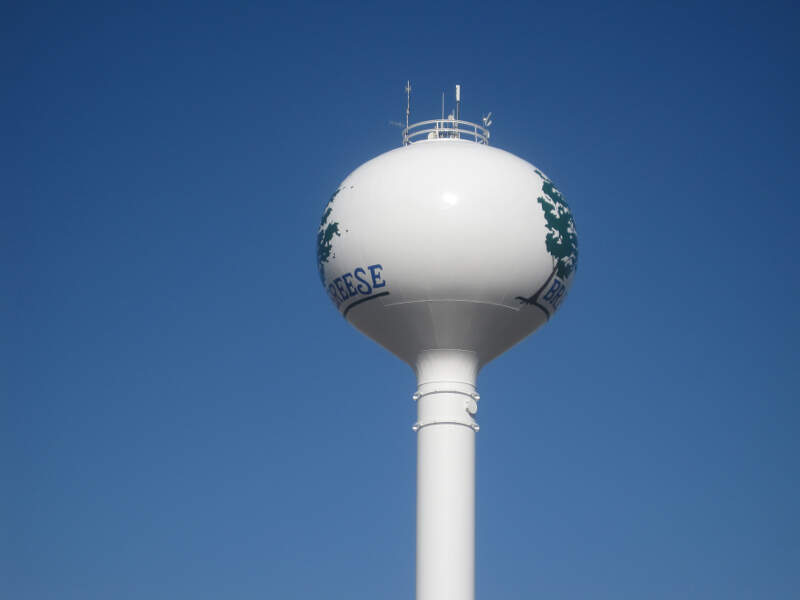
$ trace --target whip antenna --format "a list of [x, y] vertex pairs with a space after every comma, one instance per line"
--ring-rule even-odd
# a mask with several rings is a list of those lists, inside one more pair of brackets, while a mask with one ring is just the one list
[[406, 129], [409, 125], [410, 107], [410, 99], [411, 87], [410, 80], [407, 80], [407, 85], [406, 83], [405, 90], [407, 95], [406, 118]]

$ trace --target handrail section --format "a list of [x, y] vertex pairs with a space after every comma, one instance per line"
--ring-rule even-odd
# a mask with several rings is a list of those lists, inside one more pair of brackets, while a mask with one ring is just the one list
[[488, 128], [466, 121], [451, 119], [440, 119], [419, 122], [408, 126], [402, 132], [404, 146], [423, 140], [448, 139], [464, 139], [488, 146], [490, 134]]

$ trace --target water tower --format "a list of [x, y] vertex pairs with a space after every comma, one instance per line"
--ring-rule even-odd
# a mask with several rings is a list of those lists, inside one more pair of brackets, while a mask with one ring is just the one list
[[414, 426], [418, 442], [416, 600], [474, 600], [475, 444], [477, 402], [476, 377], [483, 366], [540, 327], [557, 311], [570, 289], [577, 266], [577, 234], [570, 209], [552, 181], [527, 161], [490, 145], [490, 115], [480, 125], [460, 119], [460, 86], [456, 86], [456, 107], [449, 117], [409, 124], [410, 88], [407, 84], [406, 126], [402, 133], [402, 146], [366, 162], [345, 178], [324, 208], [317, 239], [319, 276], [328, 295], [342, 316], [353, 326], [410, 365], [416, 372], [418, 419]]

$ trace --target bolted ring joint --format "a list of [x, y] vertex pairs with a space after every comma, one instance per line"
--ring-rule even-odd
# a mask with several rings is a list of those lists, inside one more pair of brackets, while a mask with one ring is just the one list
[[477, 413], [479, 396], [476, 392], [448, 388], [423, 391], [417, 391], [412, 397], [418, 404], [418, 419], [411, 429], [416, 432], [427, 426], [442, 424], [460, 425], [468, 427], [477, 433], [479, 427], [473, 417]]

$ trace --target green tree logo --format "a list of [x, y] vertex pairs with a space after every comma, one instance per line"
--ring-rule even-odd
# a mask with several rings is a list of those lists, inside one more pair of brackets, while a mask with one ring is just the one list
[[317, 259], [319, 275], [323, 286], [325, 285], [325, 265], [331, 257], [336, 257], [333, 253], [333, 240], [334, 236], [340, 237], [341, 236], [338, 222], [328, 222], [333, 209], [333, 202], [340, 190], [337, 189], [327, 203], [322, 216], [317, 238]]
[[577, 234], [571, 212], [563, 197], [553, 183], [540, 171], [535, 171], [543, 180], [542, 189], [543, 195], [538, 197], [537, 201], [540, 205], [544, 213], [547, 234], [545, 240], [546, 249], [553, 259], [553, 270], [550, 276], [537, 291], [528, 297], [519, 296], [515, 297], [520, 303], [538, 306], [550, 318], [552, 309], [539, 302], [540, 296], [549, 285], [552, 291], [557, 283], [556, 277], [561, 278], [559, 298], [565, 290], [564, 281], [572, 275], [577, 269], [578, 250]]
[[542, 175], [544, 180], [542, 190], [544, 195], [538, 197], [537, 201], [543, 209], [547, 230], [546, 241], [546, 249], [555, 261], [555, 271], [557, 276], [563, 280], [567, 279], [577, 269], [578, 249], [577, 234], [572, 214], [567, 204], [561, 194], [551, 181]]

